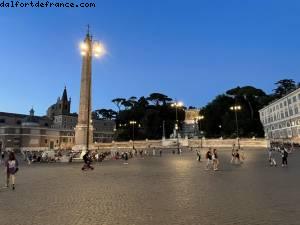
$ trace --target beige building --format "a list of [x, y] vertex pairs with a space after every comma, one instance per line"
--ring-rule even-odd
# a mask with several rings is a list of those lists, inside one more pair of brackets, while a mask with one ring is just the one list
[[260, 119], [262, 124], [264, 128], [266, 138], [273, 140], [291, 139], [296, 142], [300, 142], [300, 87], [298, 89], [275, 101], [271, 103], [259, 111], [260, 115]]
[[[70, 114], [70, 104], [66, 109], [68, 110], [61, 110], [63, 107], [62, 101], [57, 101], [57, 103], [49, 107], [47, 111], [47, 116], [35, 116], [33, 108], [30, 110], [29, 115], [19, 114], [14, 113], [0, 112], [0, 149], [36, 149], [40, 150], [49, 149], [72, 149], [75, 143], [75, 129], [78, 119], [77, 114]], [[93, 120], [93, 142], [111, 142], [113, 138], [115, 127], [115, 121], [111, 120]], [[67, 99], [67, 93], [65, 88], [62, 99]]]

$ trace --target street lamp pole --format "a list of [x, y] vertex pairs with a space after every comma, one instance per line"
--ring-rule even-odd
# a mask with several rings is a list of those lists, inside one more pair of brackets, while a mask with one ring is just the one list
[[162, 139], [165, 140], [165, 120], [163, 120], [163, 135]]
[[132, 141], [133, 143], [132, 148], [135, 149], [134, 144], [135, 136], [134, 138], [135, 132], [135, 124], [138, 122], [134, 121], [130, 121], [130, 123], [132, 126]]
[[237, 105], [233, 105], [235, 106], [231, 106], [230, 109], [231, 110], [235, 112], [235, 119], [236, 125], [236, 129], [238, 144], [238, 149], [240, 149], [239, 133], [238, 118], [237, 111], [240, 111], [241, 110], [241, 106]]
[[179, 138], [178, 133], [179, 129], [178, 120], [178, 109], [176, 108], [184, 106], [183, 105], [183, 103], [181, 102], [177, 102], [177, 101], [171, 104], [172, 107], [175, 107], [176, 117], [175, 129], [176, 133], [177, 143], [177, 153], [180, 154], [179, 145]]
[[201, 149], [203, 146], [203, 138], [202, 133], [203, 135], [202, 128], [202, 123], [201, 122], [204, 118], [204, 116], [202, 115], [200, 115], [196, 118], [199, 123], [200, 131], [200, 139], [201, 137], [200, 144]]

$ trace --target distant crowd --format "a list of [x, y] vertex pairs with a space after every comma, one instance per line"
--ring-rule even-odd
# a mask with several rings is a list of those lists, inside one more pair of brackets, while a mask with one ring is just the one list
[[[33, 163], [67, 162], [72, 162], [78, 159], [85, 161], [82, 167], [82, 170], [95, 169], [92, 165], [93, 162], [101, 162], [104, 160], [123, 160], [124, 164], [128, 164], [128, 160], [132, 158], [162, 157], [163, 153], [168, 150], [174, 155], [176, 154], [181, 155], [183, 151], [189, 151], [196, 152], [196, 158], [198, 162], [201, 162], [202, 155], [201, 153], [203, 148], [197, 147], [182, 148], [182, 146], [178, 146], [171, 149], [165, 149], [154, 147], [151, 147], [149, 144], [148, 148], [142, 149], [136, 149], [134, 146], [130, 149], [122, 149], [115, 147], [108, 151], [92, 150], [84, 152], [83, 158], [81, 151], [76, 152], [60, 150], [58, 151], [21, 151], [23, 159], [26, 162], [30, 165]], [[298, 146], [288, 143], [272, 142], [268, 150], [268, 162], [270, 166], [275, 167], [278, 165], [277, 160], [280, 155], [281, 158], [281, 167], [288, 167], [288, 157]], [[6, 183], [5, 188], [7, 188], [11, 185], [12, 189], [15, 190], [15, 175], [19, 169], [19, 163], [14, 152], [9, 152], [1, 151], [1, 157], [0, 164], [4, 166], [6, 173]], [[209, 148], [204, 152], [206, 163], [204, 167], [207, 170], [219, 171], [220, 160], [218, 152], [216, 148]], [[237, 165], [242, 164], [245, 160], [245, 154], [242, 148], [233, 144], [231, 151], [231, 159], [229, 163]]]

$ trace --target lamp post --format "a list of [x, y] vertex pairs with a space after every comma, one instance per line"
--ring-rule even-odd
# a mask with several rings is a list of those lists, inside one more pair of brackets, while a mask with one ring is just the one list
[[175, 102], [171, 104], [171, 107], [175, 107], [176, 117], [175, 129], [176, 133], [177, 143], [177, 153], [180, 154], [179, 145], [179, 139], [178, 132], [179, 128], [178, 123], [178, 108], [183, 106], [183, 104], [184, 103], [180, 102], [175, 101]]
[[162, 126], [163, 130], [162, 134], [163, 132], [162, 139], [164, 142], [165, 138], [165, 120], [163, 120], [163, 125]]
[[239, 131], [238, 120], [237, 111], [240, 111], [242, 109], [240, 105], [233, 105], [235, 106], [231, 106], [230, 109], [231, 110], [235, 112], [235, 119], [236, 125], [236, 129], [238, 144], [238, 149], [240, 149], [239, 135]]
[[134, 133], [135, 129], [134, 131], [135, 125], [137, 122], [133, 120], [133, 121], [128, 122], [132, 125], [132, 139], [133, 143], [132, 148], [135, 149], [134, 144]]
[[204, 116], [202, 115], [200, 115], [196, 117], [197, 120], [199, 124], [200, 137], [201, 139], [200, 146], [202, 149], [203, 145], [203, 138], [202, 133], [203, 135], [202, 127], [202, 123], [201, 122], [204, 118]]
[[[83, 58], [83, 71], [85, 71], [91, 75], [92, 62], [92, 58], [94, 57], [99, 58], [105, 55], [106, 51], [104, 45], [101, 43], [92, 39], [92, 37], [89, 32], [89, 25], [88, 27], [88, 31], [86, 37], [84, 41], [80, 43], [80, 46], [81, 54]], [[91, 76], [90, 79], [86, 82], [88, 82], [87, 87], [87, 117], [87, 122], [86, 143], [86, 151], [90, 150], [89, 149], [90, 135], [90, 124], [92, 123], [91, 114]]]

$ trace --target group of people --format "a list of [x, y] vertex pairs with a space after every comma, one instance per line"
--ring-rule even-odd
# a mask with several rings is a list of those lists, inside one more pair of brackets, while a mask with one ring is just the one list
[[288, 163], [288, 156], [290, 152], [291, 154], [291, 146], [283, 144], [273, 143], [272, 143], [269, 148], [268, 151], [268, 158], [270, 166], [277, 166], [275, 155], [276, 155], [276, 152], [279, 152], [281, 156], [282, 166], [283, 167], [287, 167]]
[[[207, 161], [206, 166], [206, 170], [213, 169], [215, 171], [219, 170], [218, 169], [219, 164], [219, 160], [217, 152], [217, 149], [215, 149], [209, 148], [207, 152], [206, 153], [206, 159]], [[198, 161], [200, 161], [201, 157], [200, 153], [198, 151], [197, 153], [198, 157]]]
[[14, 189], [15, 191], [15, 176], [19, 169], [19, 164], [14, 152], [8, 152], [8, 156], [6, 160], [5, 158], [5, 154], [2, 150], [1, 155], [1, 163], [4, 167], [5, 168], [6, 180], [6, 184], [3, 188], [7, 188], [11, 187], [13, 191]]
[[[205, 168], [205, 170], [209, 170], [211, 169], [215, 171], [219, 170], [219, 165], [220, 163], [217, 151], [217, 149], [208, 148], [208, 149], [205, 154], [206, 163]], [[236, 147], [234, 143], [233, 145], [231, 155], [231, 159], [230, 163], [233, 164], [240, 164], [243, 162], [240, 160], [244, 160], [244, 155], [239, 152], [241, 151], [237, 148]], [[198, 162], [201, 162], [201, 152], [198, 150], [196, 150], [196, 158]]]

